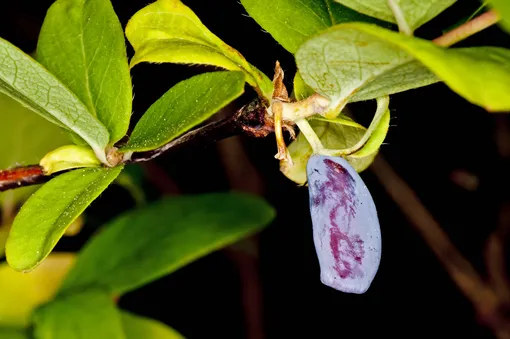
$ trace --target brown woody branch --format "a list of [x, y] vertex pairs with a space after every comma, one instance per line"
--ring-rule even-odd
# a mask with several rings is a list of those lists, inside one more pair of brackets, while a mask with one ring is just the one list
[[4, 170], [0, 170], [0, 192], [12, 189], [21, 187], [34, 185], [41, 184], [51, 179], [51, 176], [45, 175], [41, 166], [35, 165], [30, 165], [28, 166], [22, 166], [10, 169]]

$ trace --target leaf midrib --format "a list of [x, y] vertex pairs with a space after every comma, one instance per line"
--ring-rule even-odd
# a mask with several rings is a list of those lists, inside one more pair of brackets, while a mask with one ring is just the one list
[[[82, 55], [83, 59], [84, 69], [85, 81], [85, 85], [87, 97], [92, 114], [97, 117], [97, 111], [93, 101], [92, 95], [90, 87], [90, 80], [88, 72], [89, 67], [88, 67], [84, 41], [85, 30], [84, 19], [83, 15], [80, 15], [80, 24], [81, 32], [79, 41], [80, 41]], [[82, 7], [82, 14], [84, 10]]]
[[[65, 216], [65, 211], [67, 211], [70, 207], [71, 206], [80, 201], [83, 196], [88, 192], [92, 190], [96, 185], [99, 178], [100, 177], [96, 177], [86, 188], [77, 195], [76, 195], [74, 199], [67, 204], [65, 206], [63, 210], [64, 212], [59, 215], [51, 225], [52, 226], [59, 224], [63, 218], [64, 214]], [[48, 243], [50, 243], [52, 239], [49, 237], [44, 241], [43, 250], [43, 256], [48, 247]], [[76, 215], [73, 220], [70, 221], [69, 224], [71, 223], [79, 217], [79, 215]], [[49, 234], [54, 234], [54, 230], [49, 232], [51, 233]], [[39, 264], [40, 260], [38, 260], [37, 264]], [[104, 173], [107, 174], [109, 173]]]
[[329, 16], [330, 16], [331, 26], [336, 25], [336, 20], [334, 18], [331, 8], [331, 4], [329, 0], [324, 0], [325, 5], [326, 5]]

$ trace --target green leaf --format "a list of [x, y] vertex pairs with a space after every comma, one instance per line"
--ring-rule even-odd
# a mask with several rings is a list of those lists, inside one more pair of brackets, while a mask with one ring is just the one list
[[96, 284], [104, 287], [117, 294], [124, 294], [172, 272], [199, 258], [228, 245], [261, 229], [273, 219], [274, 211], [265, 201], [257, 197], [239, 193], [193, 195], [167, 198], [145, 208], [128, 212], [105, 226], [103, 231], [89, 242], [82, 250], [76, 264], [63, 285], [62, 291], [74, 290]]
[[[308, 121], [324, 146], [329, 149], [345, 149], [353, 146], [362, 138], [366, 131], [366, 128], [353, 127], [338, 123], [312, 119]], [[280, 161], [280, 169], [284, 175], [294, 182], [302, 185], [307, 182], [306, 167], [308, 160], [313, 153], [312, 149], [304, 135], [301, 132], [296, 139], [288, 147], [293, 163], [292, 167], [285, 161]], [[369, 157], [351, 162], [351, 164], [359, 173], [368, 167], [372, 161], [374, 157]]]
[[[338, 154], [341, 155], [348, 156], [352, 154], [360, 151], [365, 148], [366, 145], [369, 140], [372, 139], [368, 146], [369, 149], [364, 152], [366, 154], [370, 154], [377, 151], [380, 145], [383, 141], [387, 132], [389, 125], [389, 98], [387, 95], [386, 97], [378, 98], [377, 101], [377, 109], [373, 118], [368, 128], [361, 139], [353, 146], [343, 150]], [[379, 134], [376, 139], [379, 141], [374, 144], [373, 134], [375, 131]]]
[[390, 27], [387, 23], [379, 21], [364, 15], [331, 0], [241, 0], [242, 4], [248, 13], [261, 27], [272, 35], [274, 39], [280, 43], [285, 49], [294, 54], [302, 43], [308, 38], [325, 29], [339, 23], [357, 21], [371, 22]]
[[373, 99], [387, 95], [430, 84], [439, 80], [431, 72], [398, 47], [392, 46], [379, 39], [368, 34], [361, 34], [356, 28], [358, 24], [342, 24], [331, 28], [305, 42], [298, 51], [296, 55], [296, 61], [303, 80], [317, 92], [331, 99], [331, 109], [339, 112], [347, 102]]
[[[417, 2], [416, 0], [392, 0], [401, 10], [403, 18], [410, 28], [414, 30], [429, 21], [454, 4], [457, 0], [421, 0]], [[397, 21], [393, 12], [388, 5], [388, 0], [366, 0], [362, 1], [354, 0], [334, 0], [358, 12], [386, 21], [396, 23]]]
[[120, 313], [110, 295], [100, 290], [94, 290], [93, 289], [78, 292], [71, 295], [61, 296], [36, 310], [33, 317], [35, 327], [34, 332], [35, 339], [73, 339], [92, 338], [125, 339]]
[[51, 254], [44, 262], [30, 273], [23, 273], [15, 271], [5, 262], [0, 265], [0, 326], [15, 327], [25, 327], [29, 325], [30, 321], [30, 317], [35, 308], [53, 299], [63, 280], [70, 268], [74, 264], [75, 256], [73, 253], [64, 253], [60, 252]]
[[28, 339], [30, 338], [26, 331], [22, 329], [10, 328], [0, 328], [0, 339]]
[[510, 50], [494, 47], [456, 48], [450, 49], [440, 47], [429, 41], [410, 37], [374, 26], [360, 23], [338, 25], [309, 40], [301, 46], [297, 54], [297, 63], [304, 81], [318, 92], [330, 98], [334, 107], [342, 106], [362, 87], [369, 81], [410, 61], [414, 58], [432, 71], [453, 90], [472, 103], [483, 107], [490, 111], [510, 111], [510, 74]]
[[192, 64], [203, 64], [216, 66], [230, 70], [236, 70], [243, 71], [247, 77], [246, 81], [268, 100], [272, 98], [273, 86], [271, 80], [252, 65], [248, 63], [238, 51], [228, 45], [207, 29], [193, 12], [179, 0], [158, 0], [139, 11], [131, 18], [126, 27], [126, 36], [136, 52], [131, 62], [131, 66], [144, 62], [163, 63], [161, 62]]
[[206, 120], [244, 92], [244, 73], [238, 72], [221, 71], [201, 74], [181, 82], [174, 86], [152, 105], [142, 117], [135, 127], [127, 144], [120, 149], [123, 151], [143, 151], [152, 150], [162, 146], [188, 130]]
[[6, 257], [11, 267], [19, 271], [25, 271], [30, 270], [37, 266], [52, 250], [64, 233], [66, 229], [88, 206], [94, 200], [98, 197], [119, 174], [122, 170], [122, 166], [114, 168], [89, 168], [74, 170], [58, 176], [44, 185], [27, 200], [14, 220], [6, 246]]
[[347, 156], [347, 160], [352, 163], [359, 162], [363, 162], [366, 157], [372, 160], [374, 155], [378, 152], [380, 147], [384, 141], [386, 136], [388, 132], [390, 120], [390, 111], [391, 110], [387, 109], [377, 122], [372, 121], [376, 123], [374, 127], [375, 127], [369, 138], [362, 148], [358, 151], [354, 153]]
[[71, 145], [67, 145], [58, 148], [50, 152], [43, 157], [39, 163], [39, 164], [47, 175], [50, 175], [60, 171], [84, 167], [96, 167], [100, 166], [100, 163], [92, 150], [85, 146]]
[[56, 0], [47, 12], [39, 37], [37, 49], [37, 60], [73, 91], [76, 95], [87, 107], [106, 127], [110, 134], [111, 145], [125, 136], [128, 128], [131, 114], [132, 88], [123, 30], [111, 4], [110, 0]]
[[504, 29], [508, 32], [510, 33], [510, 2], [507, 0], [489, 0], [490, 6], [496, 10], [501, 17], [501, 24]]
[[365, 127], [356, 122], [352, 119], [345, 115], [341, 114], [335, 118], [329, 119], [324, 117], [320, 115], [315, 115], [310, 118], [310, 119], [323, 121], [333, 123], [340, 124], [346, 126], [357, 127], [355, 128], [365, 129]]
[[100, 160], [106, 162], [104, 150], [109, 140], [109, 134], [106, 128], [93, 116], [76, 96], [52, 74], [22, 51], [7, 41], [0, 38], [0, 92], [5, 93], [48, 120], [77, 134], [91, 146]]
[[293, 83], [293, 94], [294, 96], [298, 101], [303, 100], [310, 96], [314, 94], [315, 92], [312, 88], [305, 83], [301, 76], [299, 72], [296, 72]]
[[421, 63], [415, 60], [412, 60], [396, 66], [393, 69], [383, 72], [372, 79], [368, 79], [359, 90], [353, 96], [349, 98], [349, 102], [355, 102], [364, 101], [406, 91], [412, 89], [427, 86], [441, 81], [438, 77]]
[[[62, 129], [47, 121], [23, 106], [15, 100], [0, 92], [0, 134], [2, 138], [0, 145], [0, 169], [10, 168], [16, 165], [23, 164], [25, 165], [38, 163], [43, 156], [48, 152], [69, 142], [68, 136]], [[10, 204], [15, 204], [24, 200], [32, 193], [33, 193], [38, 186], [30, 186], [0, 193], [0, 205], [5, 201]]]
[[133, 166], [129, 166], [119, 175], [115, 181], [115, 185], [116, 184], [122, 187], [127, 190], [137, 205], [140, 206], [145, 204], [147, 199], [144, 191], [142, 187], [137, 183], [135, 178], [131, 174], [127, 173], [127, 169]]
[[[404, 63], [367, 81], [362, 87], [349, 98], [349, 102], [368, 101], [366, 100], [374, 99], [408, 90], [412, 88], [426, 86], [440, 81], [437, 76], [417, 61], [413, 60]], [[294, 94], [297, 100], [302, 100], [314, 94], [314, 90], [304, 82], [298, 71], [294, 79]], [[316, 120], [321, 118], [317, 115]], [[344, 107], [337, 107], [338, 110]]]
[[184, 337], [175, 330], [160, 322], [153, 319], [148, 318], [136, 315], [125, 311], [121, 311], [121, 318], [123, 325], [125, 334], [127, 339], [184, 339]]

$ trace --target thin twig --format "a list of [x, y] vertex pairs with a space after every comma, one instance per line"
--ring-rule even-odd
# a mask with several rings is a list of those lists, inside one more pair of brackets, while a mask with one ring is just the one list
[[12, 169], [4, 170], [0, 170], [0, 192], [2, 192], [11, 189], [27, 186], [35, 185], [43, 183], [49, 180], [51, 177], [44, 174], [42, 167], [37, 165], [31, 165], [29, 166], [25, 166], [17, 167]]
[[490, 10], [471, 20], [459, 26], [437, 38], [431, 41], [440, 46], [448, 47], [453, 45], [483, 30], [497, 23], [500, 18], [497, 12]]
[[461, 291], [474, 305], [480, 317], [486, 325], [492, 328], [499, 338], [507, 338], [509, 333], [507, 322], [498, 297], [491, 287], [484, 283], [483, 279], [466, 259], [462, 255], [453, 244], [437, 222], [419, 200], [411, 189], [398, 175], [384, 159], [379, 154], [372, 164], [371, 169], [377, 177], [389, 195], [394, 201], [431, 248]]
[[[489, 237], [486, 243], [485, 254], [485, 260], [490, 283], [496, 293], [502, 302], [508, 305], [510, 304], [510, 283], [506, 269], [506, 262], [504, 245], [508, 237], [510, 224], [510, 203], [505, 200], [500, 208], [497, 228]], [[507, 162], [510, 157], [510, 150], [509, 146], [510, 140], [510, 131], [507, 117], [495, 116], [495, 122], [494, 139], [499, 154], [502, 160]]]
[[[258, 236], [251, 236], [225, 249], [225, 251], [235, 264], [239, 273], [241, 288], [241, 296], [245, 318], [246, 336], [247, 339], [264, 339], [263, 308], [262, 288], [260, 276], [259, 247]], [[247, 156], [239, 136], [235, 136], [226, 140], [221, 141], [217, 145], [231, 188], [237, 191], [245, 192], [261, 196], [264, 192], [264, 186], [263, 181], [255, 167], [251, 163]]]
[[[265, 107], [258, 98], [244, 106], [232, 116], [216, 122], [212, 122], [202, 127], [194, 129], [173, 140], [165, 145], [155, 150], [143, 152], [136, 152], [124, 163], [135, 163], [149, 161], [167, 152], [176, 151], [183, 147], [193, 144], [199, 144], [212, 143], [236, 135], [243, 134], [254, 137], [265, 137], [270, 133], [274, 132], [274, 127], [271, 121], [267, 119]], [[66, 172], [58, 172], [51, 176], [45, 175], [41, 166], [37, 165], [31, 165], [8, 170], [0, 171], [0, 192], [15, 188], [40, 184], [48, 181], [52, 178]]]
[[243, 107], [233, 115], [218, 121], [212, 122], [202, 127], [194, 129], [186, 133], [174, 140], [155, 150], [144, 152], [137, 152], [133, 154], [130, 160], [125, 163], [131, 163], [149, 161], [157, 157], [170, 150], [175, 151], [184, 146], [195, 144], [200, 144], [211, 143], [237, 135], [241, 134], [245, 134], [256, 137], [264, 137], [275, 130], [267, 124], [266, 117], [266, 109], [258, 98]]
[[[504, 247], [502, 236], [496, 231], [490, 235], [487, 241], [485, 252], [486, 265], [489, 278], [489, 282], [502, 304], [510, 304], [510, 293], [508, 276], [506, 270]], [[508, 213], [507, 211], [502, 213]]]

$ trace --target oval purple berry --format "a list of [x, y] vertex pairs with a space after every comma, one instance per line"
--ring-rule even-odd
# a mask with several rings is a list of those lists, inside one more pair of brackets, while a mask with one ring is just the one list
[[366, 292], [375, 276], [379, 266], [381, 254], [381, 238], [379, 222], [375, 205], [371, 195], [360, 176], [346, 160], [340, 157], [313, 155], [307, 163], [307, 171], [310, 199], [310, 208], [313, 227], [314, 242], [321, 270], [320, 277], [322, 283], [342, 292], [361, 294]]

